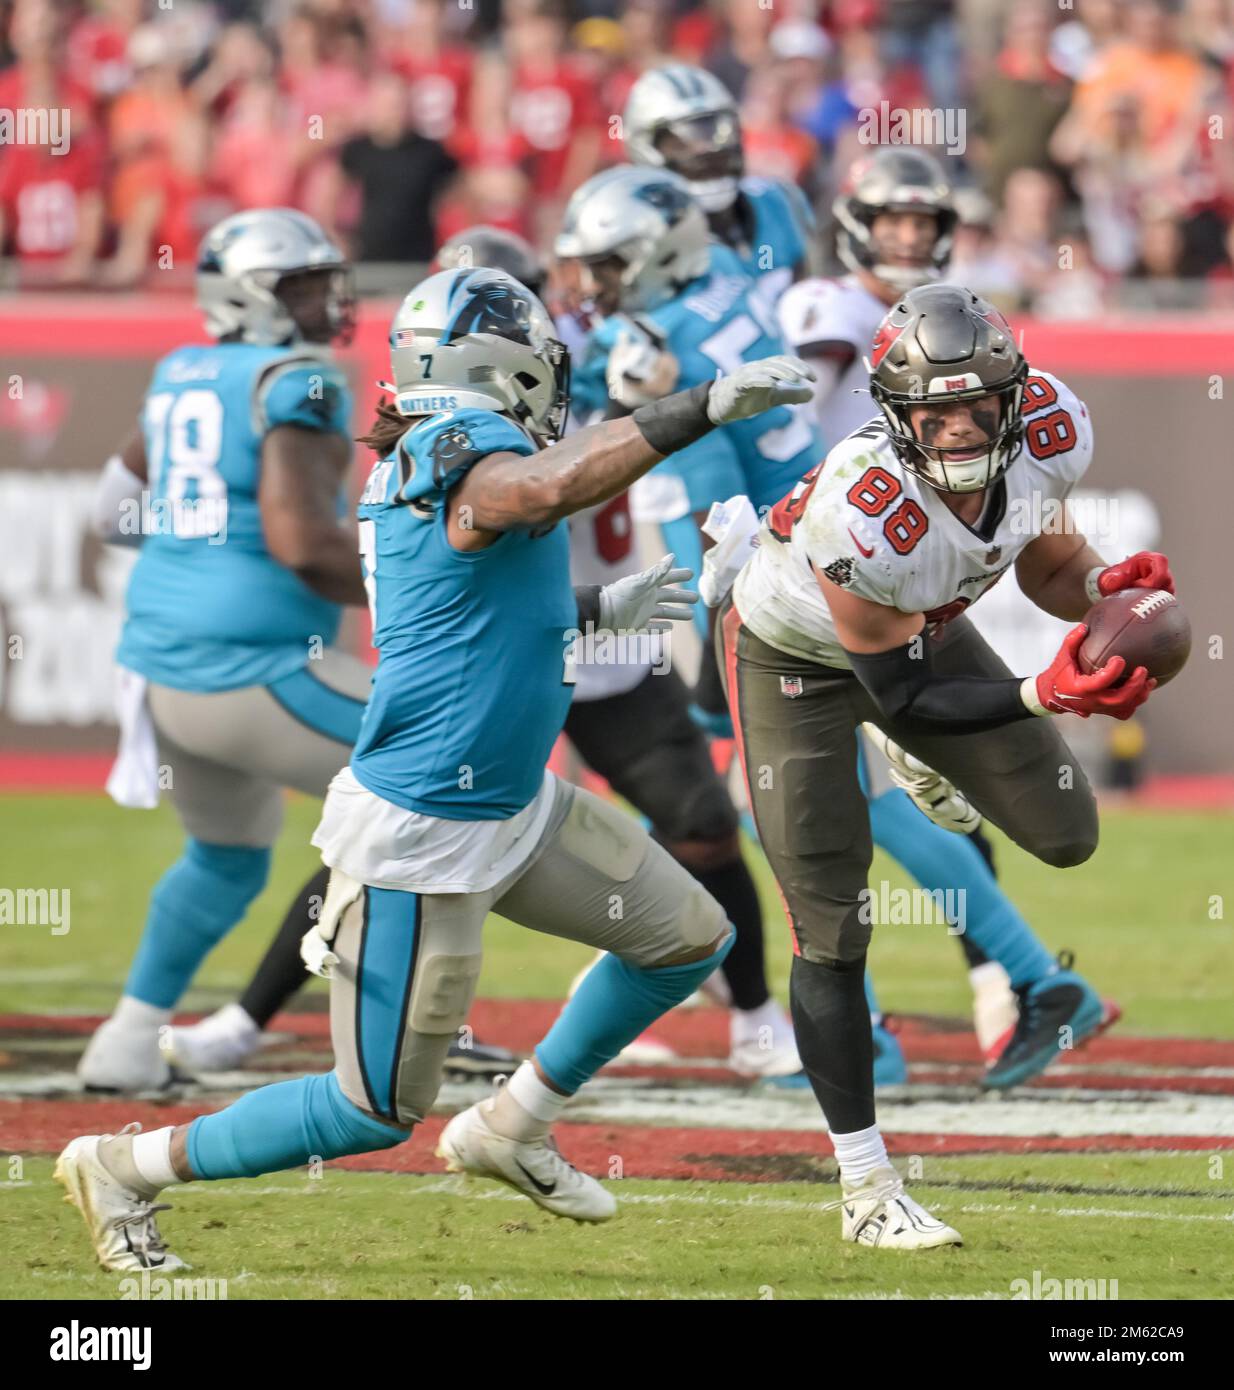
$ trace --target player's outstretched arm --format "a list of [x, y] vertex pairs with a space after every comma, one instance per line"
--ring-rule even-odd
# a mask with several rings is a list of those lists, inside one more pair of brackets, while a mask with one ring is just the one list
[[949, 677], [934, 674], [925, 617], [923, 613], [908, 613], [868, 600], [833, 584], [816, 570], [841, 644], [855, 673], [890, 725], [906, 733], [960, 734], [981, 732], [1037, 715], [1068, 712], [1081, 714], [1102, 713], [1120, 719], [1128, 718], [1155, 688], [1141, 667], [1124, 683], [1113, 688], [1123, 675], [1124, 661], [1118, 656], [1089, 676], [1078, 668], [1078, 647], [1087, 632], [1082, 624], [1072, 632], [1050, 667], [1038, 676], [1023, 678]]
[[812, 373], [803, 361], [780, 355], [742, 366], [737, 372], [638, 408], [631, 416], [588, 427], [528, 458], [508, 453], [491, 454], [472, 468], [450, 497], [450, 542], [463, 550], [483, 547], [502, 531], [547, 525], [618, 495], [669, 454], [688, 446], [717, 426], [759, 414], [778, 405], [810, 400]]
[[259, 504], [266, 546], [274, 559], [292, 571], [314, 591], [333, 602], [361, 606], [367, 603], [355, 531], [337, 521], [336, 508], [339, 488], [350, 463], [351, 446], [343, 436], [290, 425], [279, 425], [266, 435], [262, 447]]

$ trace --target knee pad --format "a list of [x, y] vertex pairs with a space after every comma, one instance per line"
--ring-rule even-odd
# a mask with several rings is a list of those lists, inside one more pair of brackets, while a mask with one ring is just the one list
[[560, 848], [582, 862], [592, 866], [617, 882], [628, 882], [640, 868], [646, 855], [649, 842], [647, 835], [634, 819], [600, 798], [574, 793], [570, 808], [556, 837]]
[[659, 961], [644, 967], [654, 969], [679, 957], [716, 941], [727, 933], [729, 938], [724, 954], [730, 949], [734, 935], [723, 907], [700, 884], [694, 883], [690, 891], [681, 898], [672, 924], [677, 941], [664, 952]]

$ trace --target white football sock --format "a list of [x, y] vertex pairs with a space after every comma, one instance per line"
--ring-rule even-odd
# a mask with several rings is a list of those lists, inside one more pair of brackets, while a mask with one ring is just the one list
[[120, 1183], [138, 1196], [150, 1200], [164, 1187], [181, 1184], [182, 1180], [172, 1167], [170, 1150], [174, 1127], [168, 1126], [148, 1133], [124, 1134], [104, 1137], [98, 1147], [98, 1157], [104, 1168]]
[[872, 1170], [889, 1164], [884, 1142], [877, 1124], [863, 1130], [845, 1134], [829, 1133], [839, 1165], [843, 1183], [850, 1186], [858, 1185]]
[[524, 1061], [489, 1104], [485, 1118], [493, 1130], [507, 1138], [522, 1142], [528, 1142], [544, 1138], [571, 1098], [555, 1091], [541, 1081], [531, 1061]]
[[123, 995], [117, 1005], [112, 1017], [116, 1023], [126, 1028], [155, 1030], [171, 1022], [173, 1010], [152, 1005], [133, 996]]

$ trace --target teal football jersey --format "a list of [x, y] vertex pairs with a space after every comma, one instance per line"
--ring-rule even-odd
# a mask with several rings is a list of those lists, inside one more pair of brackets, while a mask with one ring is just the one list
[[[705, 512], [713, 502], [744, 492], [759, 510], [773, 507], [823, 455], [810, 408], [780, 406], [757, 416], [720, 427], [658, 464], [651, 474], [676, 476], [683, 482], [690, 512]], [[684, 390], [762, 358], [787, 352], [770, 309], [753, 281], [738, 268], [733, 252], [715, 245], [710, 272], [685, 288], [674, 300], [640, 316], [678, 360], [680, 373], [675, 390]], [[572, 402], [580, 415], [608, 406], [605, 365], [619, 334], [631, 324], [619, 314], [603, 321], [590, 333], [572, 377]]]
[[577, 606], [570, 580], [568, 530], [559, 523], [546, 532], [508, 531], [487, 548], [466, 553], [453, 548], [447, 536], [445, 495], [481, 458], [498, 451], [532, 455], [537, 446], [519, 426], [495, 412], [466, 408], [433, 415], [406, 434], [392, 454], [375, 465], [359, 504], [360, 538], [379, 663], [350, 766], [359, 782], [376, 795], [407, 810], [450, 820], [505, 820], [525, 808], [540, 789], [548, 757], [563, 725], [571, 697], [570, 637], [577, 624]]
[[[157, 683], [192, 692], [211, 692], [269, 683], [306, 665], [314, 639], [329, 646], [337, 632], [342, 609], [314, 592], [267, 552], [258, 503], [262, 442], [268, 432], [281, 424], [349, 436], [351, 395], [339, 366], [310, 348], [255, 347], [244, 343], [178, 349], [158, 363], [143, 408], [142, 421], [149, 482], [141, 551], [130, 578], [118, 662]], [[340, 516], [346, 499], [340, 488]]]

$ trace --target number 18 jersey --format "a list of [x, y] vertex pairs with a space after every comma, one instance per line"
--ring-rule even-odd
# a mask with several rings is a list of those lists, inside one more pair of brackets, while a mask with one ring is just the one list
[[923, 612], [933, 629], [957, 617], [1003, 576], [1026, 546], [1044, 531], [1062, 530], [1065, 500], [1092, 461], [1092, 426], [1085, 405], [1057, 378], [1045, 372], [1029, 375], [1024, 394], [1025, 440], [1020, 454], [990, 490], [980, 533], [956, 516], [932, 487], [902, 466], [882, 421], [872, 421], [840, 442], [768, 515], [760, 532], [758, 549], [737, 578], [733, 599], [744, 624], [760, 639], [782, 651], [837, 668], [850, 668], [815, 570], [832, 583], [870, 601], [908, 613]]

